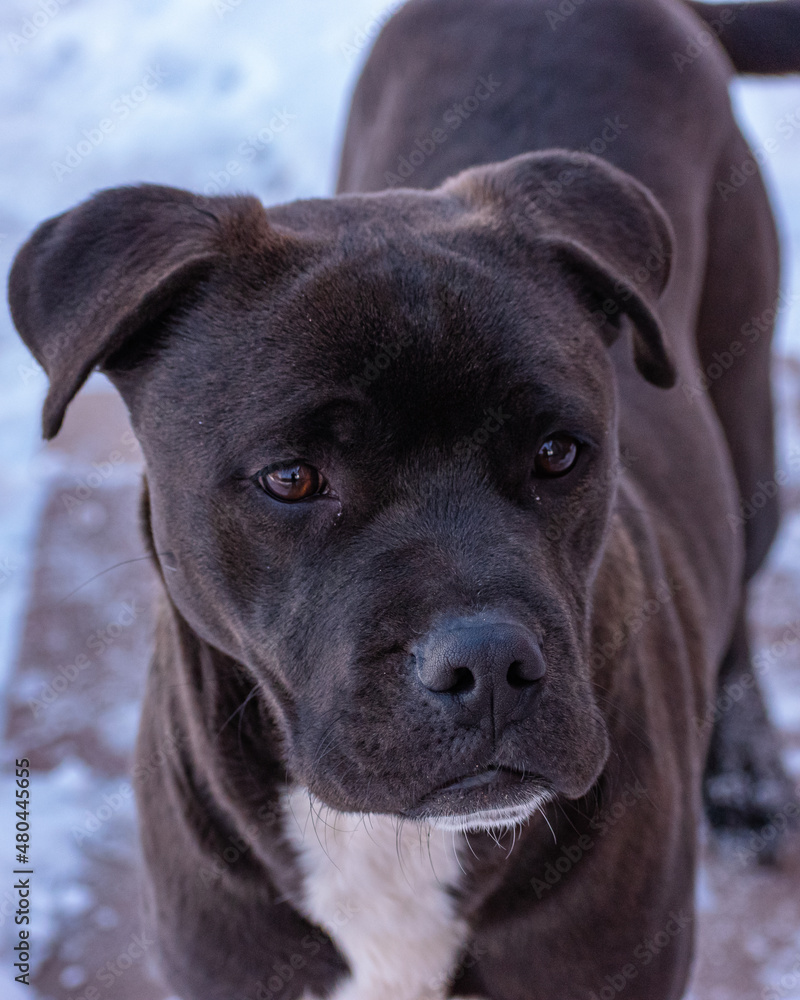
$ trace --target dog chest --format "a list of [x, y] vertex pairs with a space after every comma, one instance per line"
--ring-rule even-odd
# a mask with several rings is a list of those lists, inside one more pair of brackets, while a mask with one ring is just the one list
[[297, 853], [304, 878], [304, 914], [327, 932], [348, 962], [352, 974], [339, 985], [329, 1000], [439, 1000], [446, 995], [445, 990], [467, 938], [467, 925], [456, 914], [451, 889], [457, 886], [461, 873], [457, 853], [461, 836], [412, 823], [398, 824], [397, 820], [387, 816], [341, 814], [314, 801], [302, 787], [287, 796], [286, 832]]

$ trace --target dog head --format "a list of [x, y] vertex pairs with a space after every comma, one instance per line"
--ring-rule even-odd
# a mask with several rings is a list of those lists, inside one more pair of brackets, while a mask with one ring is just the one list
[[107, 191], [39, 228], [19, 253], [10, 277], [10, 298], [15, 324], [51, 379], [43, 417], [46, 437], [56, 434], [69, 401], [95, 366], [106, 372], [121, 392], [145, 454], [153, 541], [172, 603], [199, 636], [240, 663], [281, 730], [288, 772], [325, 803], [340, 810], [391, 813], [467, 829], [523, 820], [547, 795], [581, 796], [596, 781], [608, 755], [608, 737], [589, 668], [592, 589], [607, 539], [617, 476], [616, 383], [606, 347], [622, 330], [632, 338], [635, 362], [646, 379], [667, 386], [674, 376], [653, 306], [669, 275], [670, 233], [662, 211], [641, 184], [599, 160], [552, 151], [468, 171], [431, 192], [400, 191], [303, 202], [266, 210], [251, 197], [199, 199], [187, 192], [148, 186]]

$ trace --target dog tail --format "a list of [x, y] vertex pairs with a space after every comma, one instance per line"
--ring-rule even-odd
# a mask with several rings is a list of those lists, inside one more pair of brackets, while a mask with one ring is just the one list
[[800, 0], [769, 0], [765, 2], [747, 2], [728, 4], [697, 2], [690, 0], [689, 5], [717, 36], [739, 73], [769, 75], [800, 73]]

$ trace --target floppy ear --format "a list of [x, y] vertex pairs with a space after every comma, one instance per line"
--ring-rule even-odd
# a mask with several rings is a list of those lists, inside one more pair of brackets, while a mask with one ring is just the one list
[[144, 333], [181, 293], [198, 281], [231, 246], [262, 243], [268, 228], [263, 207], [254, 197], [200, 198], [182, 190], [151, 185], [105, 190], [72, 210], [42, 224], [18, 252], [9, 277], [9, 299], [12, 316], [20, 335], [47, 373], [50, 385], [43, 412], [43, 436], [51, 439], [60, 428], [67, 405], [91, 372], [122, 346]]
[[676, 375], [655, 306], [669, 279], [673, 240], [669, 219], [651, 192], [636, 179], [599, 158], [579, 152], [552, 150], [518, 156], [505, 162], [468, 170], [445, 183], [444, 189], [478, 208], [491, 208], [507, 217], [536, 247], [547, 251], [584, 281], [588, 289], [604, 302], [605, 308], [594, 314], [606, 343], [612, 342], [619, 332], [618, 313], [628, 315], [634, 326], [634, 357], [638, 369], [649, 382], [664, 388], [674, 386]]

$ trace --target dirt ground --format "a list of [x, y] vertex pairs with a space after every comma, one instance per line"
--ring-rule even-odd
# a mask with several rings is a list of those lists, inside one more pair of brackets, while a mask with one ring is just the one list
[[[29, 994], [43, 1000], [166, 1000], [151, 963], [153, 947], [139, 923], [135, 815], [129, 778], [132, 749], [151, 639], [154, 578], [136, 529], [140, 456], [115, 395], [96, 391], [77, 399], [60, 438], [47, 448], [52, 454], [46, 502], [40, 516], [32, 594], [24, 618], [20, 651], [12, 682], [5, 743], [11, 755], [30, 757], [33, 769], [33, 858], [36, 868], [35, 949], [42, 959]], [[699, 889], [699, 947], [691, 1000], [798, 1000], [800, 996], [800, 841], [789, 841], [778, 867], [762, 867], [755, 861], [756, 842], [722, 846], [706, 834], [705, 858]], [[786, 513], [779, 553], [753, 586], [752, 623], [756, 648], [771, 658], [765, 679], [773, 715], [782, 728], [786, 758], [795, 779], [800, 779], [800, 649], [780, 641], [787, 624], [800, 621], [800, 488], [789, 487], [784, 496]], [[782, 419], [800, 428], [800, 369], [786, 361], [781, 368]]]

